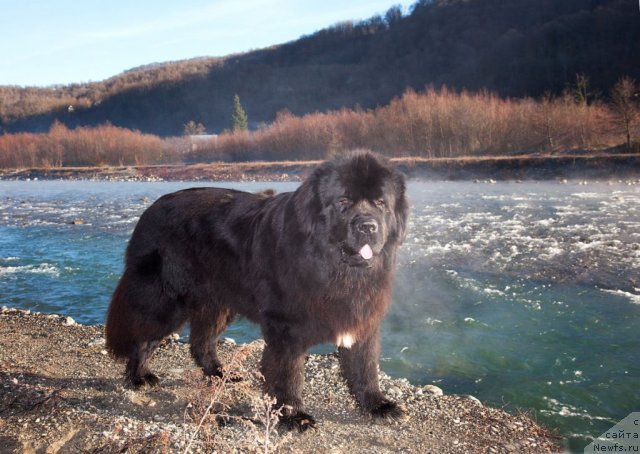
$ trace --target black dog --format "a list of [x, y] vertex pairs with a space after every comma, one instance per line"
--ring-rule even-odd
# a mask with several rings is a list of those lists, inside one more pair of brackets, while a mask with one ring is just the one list
[[266, 390], [287, 410], [281, 421], [302, 431], [316, 422], [303, 409], [302, 395], [305, 352], [314, 344], [331, 342], [338, 346], [342, 371], [351, 391], [363, 409], [376, 416], [399, 419], [404, 415], [401, 408], [382, 394], [378, 385], [379, 326], [390, 302], [397, 248], [404, 238], [408, 210], [403, 176], [376, 154], [360, 151], [320, 165], [295, 192], [274, 195], [270, 192], [254, 194], [218, 188], [195, 188], [164, 195], [143, 213], [133, 233], [126, 254], [126, 267], [110, 303], [106, 327], [107, 346], [114, 357], [127, 358], [126, 377], [134, 387], [157, 383], [159, 378], [148, 370], [147, 360], [160, 341], [189, 321], [191, 353], [206, 375], [222, 375], [215, 341], [237, 313], [260, 325], [266, 343], [261, 364]]

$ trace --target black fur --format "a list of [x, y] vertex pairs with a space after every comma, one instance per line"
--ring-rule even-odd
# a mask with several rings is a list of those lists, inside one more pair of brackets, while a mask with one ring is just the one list
[[[400, 419], [403, 409], [383, 396], [378, 386], [379, 326], [390, 301], [396, 252], [404, 237], [408, 211], [403, 177], [382, 158], [369, 152], [356, 152], [336, 160], [322, 163], [296, 191], [275, 195], [271, 192], [256, 194], [218, 188], [196, 188], [165, 195], [143, 213], [133, 233], [126, 254], [126, 267], [110, 303], [106, 328], [107, 346], [114, 356], [127, 359], [126, 377], [133, 386], [155, 385], [159, 379], [148, 370], [147, 360], [160, 341], [188, 321], [191, 327], [191, 354], [206, 375], [222, 375], [216, 351], [216, 340], [237, 313], [260, 325], [266, 344], [261, 363], [266, 391], [287, 409], [283, 418], [286, 426], [305, 430], [316, 422], [304, 410], [302, 398], [305, 352], [316, 343], [339, 343], [341, 369], [351, 391], [363, 409], [375, 416]], [[367, 244], [371, 247], [372, 258], [358, 252]]]

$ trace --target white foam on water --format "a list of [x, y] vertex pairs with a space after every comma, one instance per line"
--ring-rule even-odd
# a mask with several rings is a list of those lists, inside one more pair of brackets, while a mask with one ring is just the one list
[[485, 293], [490, 295], [501, 296], [506, 296], [505, 292], [502, 291], [494, 288], [486, 288], [482, 291]]
[[593, 192], [583, 192], [579, 193], [574, 193], [570, 196], [575, 197], [582, 199], [596, 199], [601, 198], [601, 193]]
[[610, 418], [589, 414], [586, 410], [580, 409], [572, 405], [561, 402], [557, 399], [544, 396], [543, 400], [547, 403], [548, 409], [541, 409], [540, 412], [545, 414], [556, 415], [564, 417], [572, 417], [579, 418], [591, 421], [612, 421]]
[[557, 256], [561, 255], [566, 252], [565, 251], [564, 249], [556, 245], [555, 246], [551, 246], [543, 250], [542, 254], [541, 255], [545, 260], [549, 260], [552, 259]]
[[[602, 292], [610, 294], [627, 298], [631, 303], [636, 304], [640, 304], [640, 294], [636, 294], [629, 292], [628, 292], [621, 290], [613, 290], [601, 289]], [[640, 290], [640, 289], [633, 289], [637, 291]]]
[[637, 190], [624, 190], [613, 194], [610, 189], [603, 190], [594, 183], [595, 191], [551, 192], [546, 191], [506, 194], [455, 193], [437, 203], [415, 204], [413, 221], [408, 241], [414, 244], [410, 254], [414, 260], [427, 259], [433, 266], [452, 267], [471, 272], [507, 274], [521, 278], [586, 283], [602, 286], [616, 286], [625, 282], [639, 282], [631, 273], [619, 271], [640, 268], [640, 207]]
[[42, 274], [55, 276], [59, 276], [60, 272], [58, 268], [50, 264], [46, 263], [36, 265], [10, 266], [0, 266], [0, 276], [12, 275], [24, 273], [27, 274]]
[[557, 220], [553, 218], [548, 218], [546, 219], [542, 219], [535, 222], [534, 223], [535, 225], [543, 227], [549, 227], [554, 224], [557, 223]]
[[463, 320], [465, 324], [476, 327], [480, 327], [487, 328], [489, 327], [489, 325], [483, 322], [477, 320], [472, 317], [465, 317]]

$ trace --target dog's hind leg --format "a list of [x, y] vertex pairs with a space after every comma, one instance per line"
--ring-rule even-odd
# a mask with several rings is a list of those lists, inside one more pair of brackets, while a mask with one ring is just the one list
[[154, 340], [152, 341], [144, 341], [136, 345], [129, 357], [126, 367], [125, 376], [132, 387], [137, 388], [145, 385], [156, 386], [159, 382], [159, 378], [148, 369], [148, 361], [151, 355], [160, 342], [160, 340]]
[[[175, 311], [171, 318], [164, 316], [161, 322], [156, 322], [152, 323], [148, 321], [139, 323], [139, 328], [136, 332], [136, 341], [129, 354], [125, 372], [125, 377], [132, 387], [136, 388], [146, 385], [154, 386], [158, 384], [159, 380], [157, 376], [151, 372], [148, 363], [151, 356], [157, 347], [166, 336], [180, 329], [185, 321], [180, 311]], [[153, 316], [152, 314], [147, 314], [147, 318]]]
[[197, 365], [202, 368], [205, 375], [212, 376], [222, 377], [223, 374], [222, 365], [217, 355], [217, 349], [216, 344], [219, 336], [233, 319], [234, 313], [228, 308], [208, 307], [192, 313], [190, 321], [190, 347], [191, 353]]

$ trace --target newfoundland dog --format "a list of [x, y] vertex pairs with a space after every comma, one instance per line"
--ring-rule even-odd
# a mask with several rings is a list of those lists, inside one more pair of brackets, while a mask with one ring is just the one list
[[338, 347], [341, 369], [350, 390], [364, 410], [378, 417], [401, 419], [404, 415], [402, 407], [382, 395], [378, 384], [379, 326], [391, 299], [397, 248], [404, 239], [408, 210], [403, 176], [383, 158], [368, 151], [357, 151], [319, 165], [296, 191], [274, 195], [271, 191], [254, 194], [229, 189], [195, 188], [164, 195], [143, 213], [133, 233], [126, 252], [126, 267], [110, 303], [106, 326], [107, 347], [115, 357], [127, 359], [126, 377], [131, 386], [156, 385], [159, 378], [148, 369], [148, 359], [162, 339], [189, 321], [191, 354], [206, 375], [222, 376], [222, 368], [216, 352], [216, 340], [237, 314], [260, 325], [266, 344], [261, 362], [266, 392], [277, 398], [277, 405], [284, 408], [281, 424], [303, 431], [316, 423], [304, 410], [302, 396], [306, 350], [318, 343], [333, 343]]

